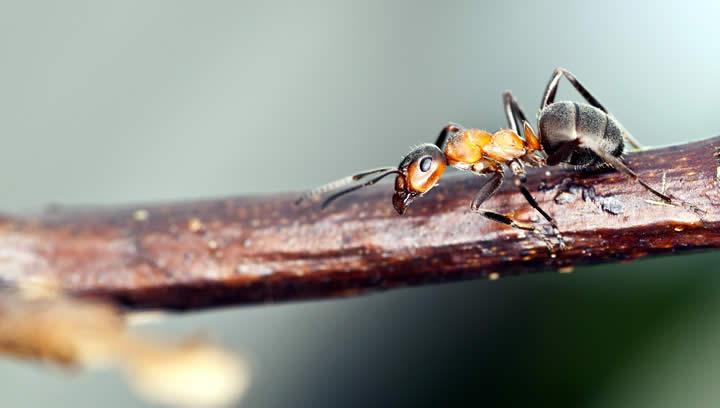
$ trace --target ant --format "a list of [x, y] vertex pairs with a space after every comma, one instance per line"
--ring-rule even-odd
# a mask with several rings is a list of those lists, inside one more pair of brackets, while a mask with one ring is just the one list
[[[333, 201], [346, 194], [376, 183], [388, 175], [396, 174], [392, 203], [397, 212], [402, 215], [413, 201], [434, 187], [448, 165], [478, 175], [487, 175], [471, 204], [471, 209], [489, 219], [519, 229], [540, 233], [534, 226], [482, 207], [483, 203], [498, 191], [503, 182], [506, 166], [512, 172], [515, 184], [529, 204], [549, 222], [561, 246], [564, 242], [554, 219], [542, 209], [527, 188], [525, 166], [538, 167], [566, 164], [579, 169], [590, 169], [607, 165], [631, 178], [668, 205], [673, 203], [670, 197], [650, 186], [621, 160], [626, 143], [639, 150], [640, 145], [571, 72], [559, 67], [553, 72], [544, 92], [538, 118], [538, 133], [533, 129], [513, 95], [508, 91], [503, 94], [504, 108], [509, 127], [493, 133], [473, 128], [467, 129], [452, 122], [443, 128], [434, 144], [422, 144], [409, 153], [397, 167], [386, 167], [369, 170], [323, 185], [308, 192], [297, 200], [296, 204], [342, 188], [354, 182], [374, 176], [361, 184], [338, 191], [326, 198], [320, 207], [325, 208]], [[554, 101], [561, 77], [566, 78], [587, 102]], [[519, 137], [521, 129], [524, 138]]]

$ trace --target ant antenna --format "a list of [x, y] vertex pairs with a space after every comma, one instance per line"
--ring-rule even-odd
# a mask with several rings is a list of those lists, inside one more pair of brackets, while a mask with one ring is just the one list
[[381, 174], [381, 175], [366, 182], [362, 184], [343, 190], [332, 195], [325, 200], [321, 205], [321, 209], [325, 209], [331, 202], [344, 195], [362, 188], [372, 185], [376, 183], [387, 176], [393, 174], [402, 174], [396, 169], [391, 167], [391, 170]]
[[[295, 202], [296, 206], [300, 204], [304, 201], [317, 199], [322, 195], [326, 193], [340, 188], [371, 175], [379, 173], [385, 173], [369, 185], [373, 184], [385, 176], [393, 173], [397, 173], [397, 169], [394, 167], [384, 167], [374, 169], [366, 170], [356, 174], [333, 181], [309, 191], [298, 198]], [[365, 186], [365, 184], [356, 186], [351, 190], [336, 194], [338, 196]], [[324, 202], [323, 208], [327, 205], [328, 201], [334, 200], [337, 196], [333, 196]]]

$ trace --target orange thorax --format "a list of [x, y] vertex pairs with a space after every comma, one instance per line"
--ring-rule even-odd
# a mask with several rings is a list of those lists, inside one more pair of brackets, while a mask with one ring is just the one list
[[522, 157], [528, 152], [526, 144], [514, 131], [507, 129], [502, 129], [493, 134], [479, 129], [468, 129], [459, 132], [449, 139], [445, 147], [445, 154], [449, 164], [458, 167], [469, 168], [481, 163], [478, 170], [495, 167], [497, 163], [505, 162]]

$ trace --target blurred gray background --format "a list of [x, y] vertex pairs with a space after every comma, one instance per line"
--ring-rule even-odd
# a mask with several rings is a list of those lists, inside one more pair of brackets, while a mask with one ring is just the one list
[[[526, 109], [534, 112], [553, 67], [566, 66], [593, 89], [601, 101], [646, 145], [662, 145], [718, 135], [717, 96], [720, 89], [720, 3], [715, 1], [487, 2], [324, 1], [192, 2], [183, 1], [63, 2], [0, 2], [0, 187], [3, 211], [37, 211], [49, 203], [117, 203], [301, 190], [360, 169], [396, 163], [414, 144], [431, 141], [448, 120], [493, 130], [505, 125], [499, 97], [503, 90], [512, 89]], [[315, 407], [519, 405], [610, 407], [716, 406], [720, 400], [720, 281], [715, 253], [578, 269], [571, 275], [548, 274], [411, 289], [351, 299], [229, 309], [171, 318], [154, 329], [181, 334], [205, 329], [215, 339], [249, 356], [254, 370], [253, 385], [242, 405], [248, 407], [311, 406]], [[115, 373], [68, 375], [36, 366], [4, 361], [0, 362], [2, 406], [143, 407]], [[560, 96], [577, 99], [564, 83]]]

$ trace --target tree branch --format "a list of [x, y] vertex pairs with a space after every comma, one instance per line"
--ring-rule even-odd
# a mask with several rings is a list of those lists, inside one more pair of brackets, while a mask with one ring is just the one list
[[[468, 210], [480, 179], [471, 175], [446, 176], [441, 185], [412, 205], [404, 217], [396, 215], [390, 202], [391, 188], [385, 184], [345, 197], [322, 212], [316, 205], [294, 206], [295, 193], [128, 207], [55, 209], [38, 216], [0, 216], [0, 279], [10, 283], [33, 277], [52, 278], [73, 294], [101, 297], [134, 308], [182, 309], [351, 295], [369, 290], [478, 278], [498, 278], [532, 271], [553, 270], [565, 271], [575, 265], [630, 260], [645, 256], [720, 247], [720, 221], [718, 179], [720, 172], [716, 155], [720, 138], [632, 154], [627, 163], [654, 187], [665, 185], [667, 192], [706, 211], [703, 220], [686, 208], [653, 202], [654, 197], [628, 178], [610, 170], [583, 174], [565, 168], [537, 169], [528, 173], [528, 185], [542, 207], [555, 216], [568, 245], [564, 251], [550, 250], [542, 239], [492, 222]], [[486, 206], [544, 226], [510, 182]]]

